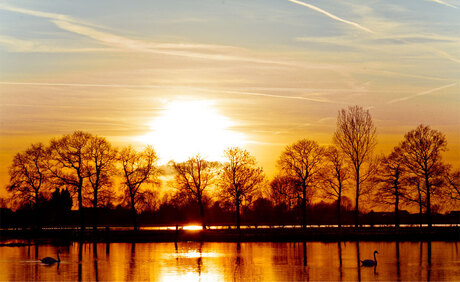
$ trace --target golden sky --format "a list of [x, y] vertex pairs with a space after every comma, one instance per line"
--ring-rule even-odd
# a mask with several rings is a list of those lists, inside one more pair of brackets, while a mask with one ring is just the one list
[[276, 162], [284, 146], [301, 138], [313, 139], [324, 145], [331, 143], [338, 110], [351, 105], [360, 105], [370, 110], [378, 130], [378, 146], [375, 153], [387, 153], [400, 142], [404, 134], [422, 122], [447, 134], [449, 151], [444, 158], [455, 166], [460, 167], [460, 0], [434, 1], [423, 0], [405, 1], [387, 0], [338, 2], [333, 0], [313, 1], [282, 0], [228, 1], [136, 1], [135, 5], [130, 1], [0, 1], [0, 195], [8, 181], [7, 169], [14, 155], [34, 142], [48, 142], [50, 138], [80, 130], [106, 137], [117, 146], [153, 144], [165, 164], [170, 158], [182, 159], [198, 152], [211, 159], [219, 159], [222, 149], [233, 144], [244, 147], [254, 154], [269, 176], [276, 172]]

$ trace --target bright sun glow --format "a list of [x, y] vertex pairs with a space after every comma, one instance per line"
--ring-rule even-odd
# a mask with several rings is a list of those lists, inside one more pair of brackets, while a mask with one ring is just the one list
[[138, 138], [142, 143], [153, 145], [159, 156], [163, 164], [170, 160], [179, 161], [185, 161], [190, 157], [197, 154], [201, 155], [209, 160], [222, 160], [223, 151], [230, 146], [243, 146], [245, 142], [244, 134], [230, 130], [235, 124], [228, 118], [220, 114], [214, 107], [215, 103], [210, 101], [172, 101], [166, 105], [165, 109], [161, 115], [153, 120], [149, 125], [152, 131], [145, 135]]
[[188, 226], [184, 226], [183, 229], [184, 230], [188, 230], [195, 231], [204, 229], [201, 227], [203, 226], [194, 225], [186, 225]]

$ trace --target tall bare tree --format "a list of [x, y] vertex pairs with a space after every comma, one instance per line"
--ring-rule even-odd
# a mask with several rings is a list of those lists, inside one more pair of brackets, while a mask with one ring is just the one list
[[152, 147], [148, 146], [141, 152], [136, 151], [133, 147], [129, 146], [122, 149], [119, 153], [119, 161], [121, 162], [123, 179], [123, 184], [126, 188], [125, 193], [125, 199], [131, 208], [133, 221], [134, 230], [138, 230], [137, 211], [138, 206], [148, 193], [148, 189], [145, 188], [146, 184], [158, 184], [158, 177], [161, 172], [157, 165], [158, 157]]
[[80, 224], [83, 229], [85, 225], [82, 212], [83, 206], [83, 190], [85, 179], [88, 179], [88, 172], [85, 166], [88, 155], [89, 145], [92, 135], [82, 131], [76, 131], [70, 135], [65, 135], [58, 139], [52, 139], [47, 152], [49, 156], [48, 169], [56, 185], [65, 185], [71, 190], [73, 194], [77, 193], [78, 206], [80, 213]]
[[442, 181], [447, 167], [443, 162], [441, 154], [447, 149], [447, 141], [444, 135], [439, 131], [432, 129], [428, 126], [423, 125], [419, 125], [416, 129], [412, 130], [405, 134], [404, 139], [400, 145], [402, 152], [402, 159], [410, 172], [417, 178], [421, 184], [421, 190], [426, 198], [426, 216], [429, 228], [432, 226], [431, 215], [431, 206], [432, 196], [438, 193], [443, 185]]
[[336, 200], [337, 206], [337, 217], [338, 227], [341, 228], [341, 215], [342, 197], [343, 193], [346, 189], [347, 185], [346, 184], [350, 177], [350, 170], [346, 163], [345, 157], [343, 153], [334, 146], [329, 146], [325, 153], [325, 162], [324, 167], [321, 171], [321, 178], [322, 184], [321, 186], [327, 197]]
[[14, 158], [12, 164], [9, 168], [10, 181], [6, 189], [13, 194], [13, 199], [19, 199], [22, 204], [31, 204], [35, 211], [37, 227], [40, 227], [40, 220], [38, 210], [39, 203], [43, 196], [43, 190], [47, 188], [48, 184], [47, 171], [46, 163], [47, 159], [46, 149], [42, 143], [36, 143], [38, 144], [33, 144], [23, 152], [17, 153]]
[[446, 175], [445, 175], [449, 189], [448, 188], [447, 193], [452, 200], [456, 201], [460, 201], [460, 169], [452, 169], [452, 166], [448, 165], [446, 171]]
[[205, 216], [205, 211], [204, 202], [205, 190], [214, 183], [215, 178], [218, 172], [217, 170], [219, 163], [205, 160], [199, 155], [189, 158], [186, 162], [177, 163], [171, 160], [170, 164], [174, 169], [176, 173], [175, 177], [175, 181], [179, 190], [187, 195], [198, 203], [200, 209], [200, 213], [203, 229], [206, 229]]
[[307, 189], [312, 189], [315, 182], [318, 178], [324, 157], [324, 148], [322, 147], [315, 141], [305, 139], [301, 139], [291, 145], [287, 146], [281, 155], [278, 164], [283, 172], [287, 175], [296, 179], [300, 185], [302, 190], [302, 223], [304, 228], [306, 228], [307, 214], [306, 216]]
[[391, 153], [388, 156], [381, 158], [378, 171], [373, 178], [378, 188], [377, 191], [378, 195], [377, 200], [381, 204], [393, 206], [394, 207], [395, 221], [395, 227], [399, 227], [400, 223], [399, 216], [399, 209], [404, 199], [408, 197], [407, 190], [407, 186], [410, 181], [407, 176], [407, 170], [402, 160], [402, 153], [400, 147], [395, 147]]
[[93, 219], [93, 228], [96, 229], [97, 225], [97, 217], [98, 219], [97, 209], [103, 197], [106, 196], [111, 184], [111, 178], [116, 172], [115, 164], [117, 156], [116, 150], [112, 148], [111, 144], [103, 137], [94, 136], [90, 138], [88, 146], [87, 156], [85, 156], [85, 167], [88, 178], [90, 191], [89, 191], [92, 195]]
[[348, 110], [343, 109], [339, 112], [337, 122], [337, 128], [334, 134], [333, 141], [342, 152], [346, 155], [348, 160], [351, 164], [353, 170], [356, 187], [355, 195], [355, 227], [358, 227], [359, 223], [359, 197], [361, 193], [360, 188], [361, 184], [368, 180], [369, 173], [364, 174], [363, 170], [366, 163], [372, 160], [372, 153], [376, 145], [376, 129], [369, 111], [359, 106], [348, 107]]
[[257, 189], [264, 180], [264, 176], [262, 168], [258, 167], [256, 163], [255, 157], [251, 156], [249, 152], [243, 149], [236, 147], [232, 147], [225, 151], [226, 162], [223, 165], [221, 177], [222, 193], [223, 191], [224, 196], [230, 198], [235, 205], [236, 209], [237, 228], [240, 230], [240, 224], [241, 220], [240, 209], [243, 201], [255, 193]]
[[300, 198], [298, 189], [301, 185], [296, 179], [290, 176], [281, 174], [275, 176], [273, 180], [270, 183], [270, 198], [274, 201], [275, 205], [280, 206], [284, 205], [289, 211], [299, 198]]

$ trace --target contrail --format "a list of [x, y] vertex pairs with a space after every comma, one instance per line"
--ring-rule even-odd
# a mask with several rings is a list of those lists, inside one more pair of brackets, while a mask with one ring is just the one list
[[457, 9], [459, 8], [451, 4], [445, 2], [441, 0], [427, 0], [433, 2], [449, 7], [456, 9]]
[[426, 95], [448, 88], [458, 85], [457, 81], [456, 83], [454, 83], [446, 85], [432, 89], [428, 90], [412, 95], [400, 98], [395, 99], [388, 102], [387, 104], [392, 104], [398, 102], [404, 101], [417, 97]]
[[270, 94], [259, 92], [254, 92], [236, 91], [228, 90], [210, 89], [195, 87], [170, 86], [158, 85], [148, 85], [126, 84], [102, 84], [80, 83], [66, 83], [32, 82], [22, 82], [0, 81], [0, 85], [13, 85], [36, 86], [52, 86], [75, 87], [89, 87], [112, 88], [131, 88], [154, 89], [163, 89], [167, 88], [172, 89], [192, 89], [204, 92], [209, 92], [217, 94], [225, 94], [262, 97], [284, 99], [288, 99], [301, 100], [315, 102], [319, 103], [340, 104], [349, 104], [347, 103], [334, 101], [326, 99], [320, 99], [310, 98], [302, 96], [296, 96], [280, 95]]
[[323, 14], [337, 21], [345, 23], [361, 30], [365, 31], [369, 33], [374, 33], [373, 31], [357, 23], [350, 21], [344, 19], [330, 13], [316, 6], [303, 2], [296, 0], [287, 0], [290, 2], [300, 5], [304, 6], [318, 12]]

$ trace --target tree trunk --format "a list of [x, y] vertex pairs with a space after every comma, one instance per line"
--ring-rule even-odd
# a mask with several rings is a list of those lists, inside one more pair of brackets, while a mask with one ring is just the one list
[[396, 195], [395, 202], [395, 227], [398, 228], [399, 228], [399, 196], [398, 186], [396, 184], [395, 189], [395, 197]]
[[307, 187], [304, 183], [302, 186], [302, 219], [302, 224], [304, 229], [306, 229], [306, 189]]
[[236, 228], [237, 228], [239, 232], [240, 230], [241, 221], [240, 214], [240, 201], [238, 200], [236, 200]]
[[359, 225], [359, 167], [356, 171], [356, 191], [355, 208], [355, 227], [356, 229]]
[[429, 179], [427, 174], [425, 174], [426, 195], [427, 198], [426, 215], [429, 229], [430, 228], [432, 227], [431, 209], [430, 194], [430, 186]]
[[420, 188], [420, 184], [417, 184], [419, 200], [418, 203], [419, 201], [419, 215], [420, 227], [422, 227], [423, 220], [422, 219], [423, 212], [422, 197]]
[[134, 196], [131, 196], [131, 205], [132, 213], [133, 225], [134, 231], [137, 231], [138, 230], [137, 217], [137, 213], [135, 207]]
[[82, 185], [78, 187], [78, 204], [79, 208], [80, 224], [81, 229], [83, 230], [85, 229], [84, 214], [83, 210], [82, 195]]
[[95, 189], [94, 192], [93, 197], [94, 195], [93, 206], [93, 230], [96, 230], [97, 228], [98, 217], [97, 202], [97, 189]]
[[239, 195], [237, 195], [236, 200], [236, 212], [237, 228], [239, 232], [240, 230], [240, 204]]
[[207, 229], [206, 228], [205, 217], [205, 213], [204, 206], [202, 202], [201, 197], [199, 200], [200, 214], [202, 225], [203, 230]]
[[338, 227], [340, 230], [341, 226], [341, 188], [339, 188], [339, 191], [337, 203], [337, 209], [338, 223]]

